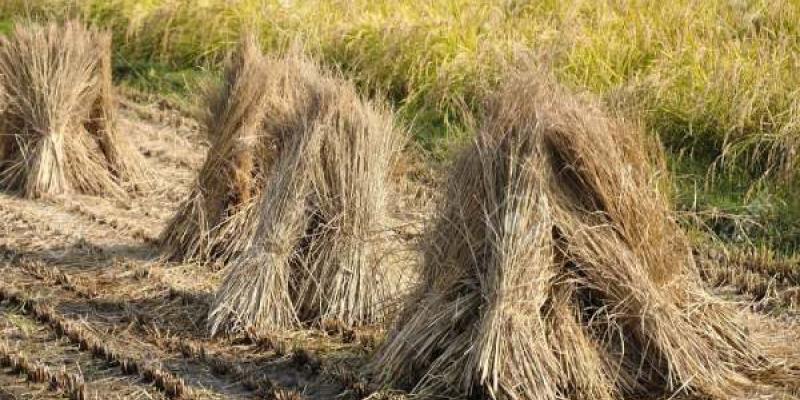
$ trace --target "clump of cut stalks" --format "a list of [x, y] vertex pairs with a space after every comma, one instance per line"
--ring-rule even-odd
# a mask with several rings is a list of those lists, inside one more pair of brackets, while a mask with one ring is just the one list
[[657, 153], [635, 126], [608, 116], [591, 101], [568, 94], [539, 72], [513, 71], [487, 107], [487, 114], [475, 142], [454, 166], [443, 205], [428, 239], [419, 288], [410, 300], [373, 364], [381, 382], [411, 386], [415, 395], [447, 398], [465, 396], [498, 399], [616, 399], [688, 394], [720, 399], [745, 398], [771, 382], [790, 382], [791, 371], [768, 357], [768, 350], [751, 338], [737, 310], [704, 291], [687, 239], [673, 219], [668, 203], [656, 188]]
[[[58, 336], [67, 338], [72, 343], [77, 345], [79, 350], [90, 352], [96, 359], [102, 359], [111, 364], [118, 365], [124, 374], [139, 375], [146, 381], [151, 382], [171, 399], [193, 398], [193, 389], [181, 379], [168, 370], [155, 363], [128, 356], [109, 344], [82, 325], [65, 318], [50, 305], [28, 297], [12, 287], [0, 285], [0, 302], [8, 301], [17, 305], [39, 321], [50, 325]], [[80, 384], [77, 392], [83, 397], [84, 389]]]
[[207, 90], [204, 114], [199, 118], [210, 143], [210, 147], [194, 188], [162, 234], [160, 240], [163, 251], [169, 259], [183, 261], [225, 261], [248, 248], [257, 216], [255, 205], [279, 149], [280, 127], [269, 129], [267, 120], [279, 105], [281, 93], [278, 88], [282, 67], [262, 55], [254, 38], [247, 37], [227, 63], [221, 85]]
[[143, 160], [116, 128], [111, 76], [111, 33], [88, 28], [76, 21], [70, 21], [61, 26], [54, 24], [43, 26], [34, 23], [18, 24], [8, 37], [0, 37], [0, 95], [4, 106], [0, 108], [0, 188], [19, 191], [28, 198], [69, 193], [110, 194], [121, 195], [143, 183], [146, 176]]
[[210, 351], [201, 343], [195, 343], [181, 339], [167, 342], [169, 347], [180, 352], [184, 357], [197, 359], [202, 362], [208, 365], [213, 373], [221, 375], [229, 375], [233, 377], [243, 385], [247, 389], [256, 392], [260, 396], [265, 396], [272, 391], [276, 389], [276, 386], [266, 374], [262, 374], [259, 370], [250, 368], [245, 368], [238, 362], [234, 361], [230, 361], [216, 355]]
[[797, 256], [783, 257], [764, 247], [742, 248], [734, 246], [709, 245], [702, 246], [695, 250], [701, 275], [704, 281], [713, 286], [731, 288], [757, 302], [762, 310], [766, 306], [770, 309], [791, 311], [800, 310], [800, 260]]
[[264, 332], [294, 326], [302, 321], [337, 320], [349, 325], [382, 321], [390, 304], [405, 284], [407, 275], [395, 255], [389, 210], [393, 195], [390, 179], [405, 138], [396, 126], [388, 109], [360, 98], [353, 85], [322, 70], [296, 50], [280, 60], [261, 56], [254, 38], [246, 38], [227, 66], [222, 85], [209, 98], [205, 126], [213, 142], [194, 191], [162, 236], [165, 252], [173, 258], [227, 262], [230, 270], [216, 295], [209, 318], [211, 333], [222, 331]]
[[82, 376], [67, 372], [64, 365], [60, 371], [55, 371], [50, 367], [42, 363], [29, 360], [25, 355], [17, 353], [10, 349], [8, 345], [4, 343], [0, 343], [0, 368], [10, 368], [13, 373], [25, 373], [28, 381], [35, 383], [48, 383], [48, 390], [63, 392], [70, 400], [88, 400], [86, 386]]

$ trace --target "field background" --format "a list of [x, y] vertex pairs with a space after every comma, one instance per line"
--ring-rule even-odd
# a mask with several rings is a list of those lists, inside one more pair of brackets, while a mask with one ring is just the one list
[[523, 55], [552, 71], [565, 85], [602, 97], [612, 108], [639, 122], [661, 139], [668, 152], [673, 194], [678, 209], [692, 220], [691, 225], [709, 227], [726, 242], [771, 248], [782, 253], [793, 253], [800, 242], [800, 201], [797, 186], [800, 128], [800, 2], [789, 0], [570, 1], [474, 0], [419, 1], [415, 0], [307, 0], [5, 0], [0, 7], [0, 31], [9, 31], [14, 18], [78, 18], [113, 30], [115, 41], [115, 73], [121, 84], [160, 95], [191, 110], [197, 85], [215, 75], [225, 55], [243, 31], [257, 32], [267, 52], [281, 52], [299, 42], [324, 64], [342, 71], [365, 91], [389, 98], [429, 161], [446, 162], [459, 143], [469, 139], [483, 100], [496, 84], [503, 66]]
[[341, 70], [365, 90], [387, 96], [424, 150], [434, 160], [447, 160], [456, 144], [470, 137], [471, 125], [484, 97], [497, 82], [502, 67], [521, 53], [553, 70], [565, 85], [595, 93], [661, 138], [669, 154], [676, 203], [680, 210], [693, 212], [728, 241], [763, 244], [784, 252], [793, 252], [800, 241], [800, 203], [796, 194], [800, 132], [800, 2], [787, 0], [767, 1], [721, 0], [707, 1], [530, 1], [514, 0], [378, 1], [157, 0], [6, 0], [0, 7], [0, 30], [8, 30], [15, 17], [66, 18], [76, 16], [114, 31], [116, 42], [115, 65], [118, 78], [125, 84], [191, 105], [195, 86], [217, 71], [222, 59], [243, 31], [256, 31], [267, 51], [280, 52], [298, 42], [325, 64]]
[[[221, 272], [196, 264], [163, 264], [153, 259], [158, 234], [190, 187], [208, 146], [192, 116], [198, 104], [198, 89], [217, 78], [225, 56], [243, 32], [256, 32], [267, 52], [278, 54], [300, 44], [323, 64], [354, 80], [366, 94], [387, 99], [413, 136], [408, 152], [422, 161], [415, 178], [430, 189], [460, 146], [471, 140], [484, 100], [497, 84], [504, 66], [522, 59], [551, 71], [565, 86], [601, 98], [613, 112], [640, 123], [648, 134], [659, 138], [667, 153], [665, 189], [673, 199], [678, 217], [694, 239], [704, 277], [719, 293], [748, 302], [751, 308], [797, 321], [800, 304], [800, 25], [800, 1], [677, 1], [368, 0], [0, 0], [0, 34], [11, 32], [15, 21], [77, 18], [112, 30], [115, 38], [114, 70], [120, 94], [121, 124], [158, 175], [154, 191], [126, 202], [85, 195], [28, 201], [0, 192], [0, 283], [0, 330], [0, 336], [20, 345], [19, 353], [84, 379], [97, 398], [165, 398], [172, 395], [164, 382], [181, 378], [196, 398], [280, 398], [295, 390], [310, 398], [361, 398], [369, 392], [357, 374], [381, 334], [370, 328], [296, 331], [263, 338], [207, 338], [204, 322], [209, 300]], [[62, 398], [44, 385], [28, 384], [3, 363], [4, 343], [0, 345], [0, 379], [0, 398]], [[139, 377], [119, 367], [125, 356], [169, 378]], [[90, 338], [117, 352], [115, 360], [83, 343]], [[67, 334], [59, 321], [77, 326], [82, 333]]]

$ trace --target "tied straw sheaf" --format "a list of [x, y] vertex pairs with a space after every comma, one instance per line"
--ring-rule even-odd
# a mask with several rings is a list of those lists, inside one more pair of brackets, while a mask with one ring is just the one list
[[0, 148], [0, 187], [21, 192], [25, 197], [39, 197], [69, 193], [109, 194], [121, 196], [126, 192], [144, 187], [148, 173], [140, 155], [117, 129], [111, 77], [111, 37], [109, 33], [86, 27], [77, 21], [68, 21], [62, 27], [53, 23], [43, 26], [30, 22], [17, 24], [9, 36], [0, 37]]
[[657, 191], [658, 152], [633, 125], [608, 116], [589, 100], [570, 95], [543, 72], [520, 68], [511, 70], [506, 81], [487, 105], [487, 114], [476, 139], [452, 169], [445, 200], [427, 240], [420, 285], [406, 305], [373, 365], [381, 383], [410, 385], [416, 395], [431, 397], [474, 396], [497, 399], [615, 399], [680, 394], [692, 394], [719, 399], [750, 398], [774, 383], [775, 398], [794, 398], [788, 393], [797, 389], [798, 373], [748, 333], [748, 323], [734, 307], [712, 296], [703, 287], [688, 241], [672, 217], [667, 200]]
[[248, 38], [232, 56], [219, 86], [209, 87], [205, 95], [205, 109], [199, 119], [210, 143], [210, 147], [193, 189], [161, 235], [162, 250], [169, 259], [183, 261], [226, 262], [252, 244], [253, 231], [257, 217], [256, 203], [279, 152], [280, 131], [275, 127], [267, 131], [268, 115], [273, 107], [278, 107], [277, 91], [281, 74], [286, 74], [285, 67], [264, 57], [260, 52], [254, 39]]
[[295, 326], [301, 322], [335, 320], [349, 325], [382, 321], [408, 280], [408, 271], [396, 248], [389, 209], [394, 196], [390, 178], [405, 140], [386, 108], [360, 98], [352, 84], [321, 70], [296, 50], [279, 60], [263, 56], [254, 37], [247, 35], [226, 66], [222, 84], [209, 92], [204, 125], [212, 144], [194, 190], [162, 235], [163, 250], [170, 258], [221, 262], [228, 265], [227, 275], [219, 288], [209, 318], [211, 332], [266, 331]]

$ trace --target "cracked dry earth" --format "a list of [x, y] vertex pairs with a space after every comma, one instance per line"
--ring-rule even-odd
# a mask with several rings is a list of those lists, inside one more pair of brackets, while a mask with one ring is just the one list
[[153, 169], [154, 190], [125, 200], [75, 195], [43, 200], [26, 200], [9, 193], [0, 193], [0, 399], [153, 399], [180, 398], [203, 399], [299, 398], [321, 399], [359, 397], [366, 387], [355, 372], [375, 343], [376, 331], [308, 330], [261, 338], [208, 338], [204, 326], [207, 305], [222, 272], [204, 265], [160, 263], [154, 244], [158, 234], [188, 190], [207, 150], [194, 122], [174, 111], [125, 99], [121, 103], [121, 129], [127, 133]]

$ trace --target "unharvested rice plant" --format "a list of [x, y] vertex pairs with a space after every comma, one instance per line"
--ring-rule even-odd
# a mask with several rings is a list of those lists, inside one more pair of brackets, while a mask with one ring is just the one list
[[657, 179], [642, 132], [603, 114], [596, 105], [574, 98], [526, 67], [526, 71], [515, 73], [494, 98], [475, 143], [453, 168], [445, 204], [428, 240], [421, 289], [409, 302], [400, 321], [382, 349], [374, 367], [391, 382], [409, 382], [414, 392], [427, 396], [471, 396], [496, 399], [611, 399], [686, 392], [718, 399], [751, 398], [766, 384], [792, 382], [786, 392], [799, 388], [800, 371], [769, 355], [770, 349], [752, 340], [737, 310], [705, 291], [687, 239], [674, 220], [663, 196], [656, 189]]
[[117, 130], [111, 82], [111, 37], [109, 33], [87, 28], [77, 21], [71, 21], [60, 27], [55, 24], [45, 25], [18, 25], [9, 37], [0, 37], [0, 95], [4, 96], [0, 120], [0, 186], [7, 189], [18, 190], [27, 197], [37, 197], [75, 192], [97, 194], [118, 194], [137, 182], [142, 183], [145, 176], [141, 158], [131, 149], [126, 137]]
[[441, 399], [800, 400], [800, 183], [798, 179], [800, 3], [784, 0], [635, 1], [355, 0], [0, 0], [0, 399], [266, 399], [361, 400]]

